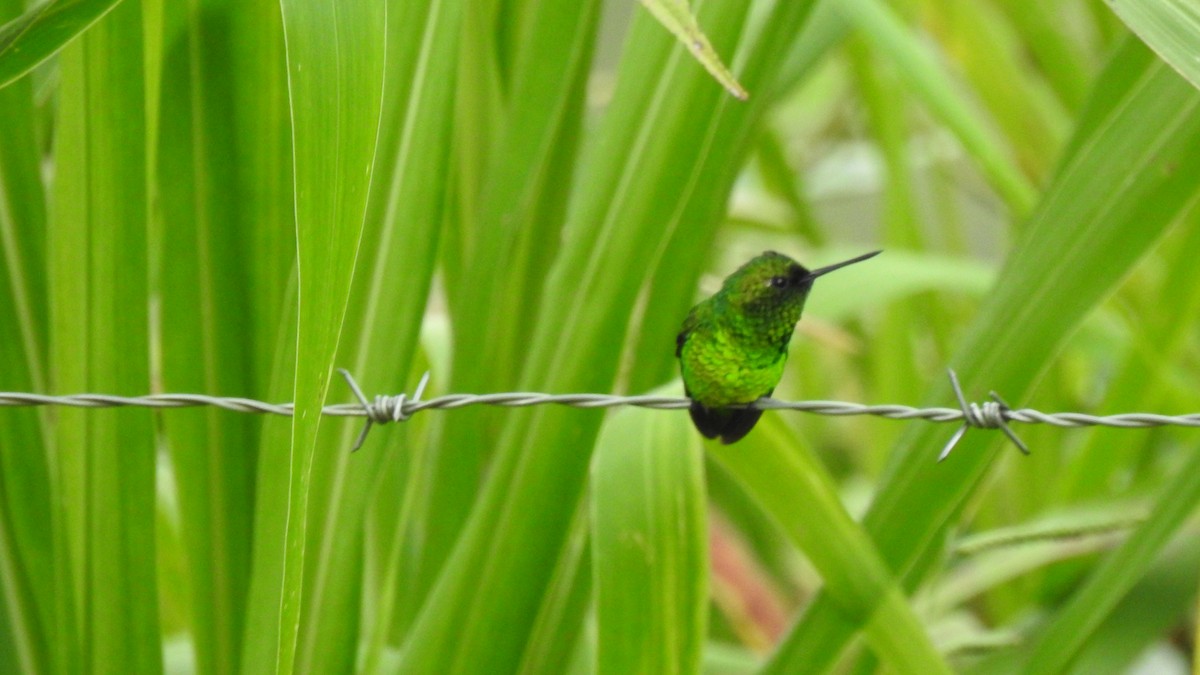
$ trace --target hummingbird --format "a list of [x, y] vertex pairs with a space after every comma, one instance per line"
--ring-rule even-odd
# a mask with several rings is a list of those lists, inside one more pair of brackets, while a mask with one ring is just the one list
[[814, 282], [819, 277], [835, 270], [873, 257], [882, 251], [876, 251], [811, 271], [787, 256], [774, 251], [767, 251], [747, 262], [725, 279], [720, 291], [691, 308], [676, 339], [676, 351], [687, 396], [691, 398], [690, 415], [700, 433], [710, 439], [719, 437], [725, 445], [742, 439], [755, 426], [763, 410], [730, 406], [749, 404], [771, 395], [781, 379], [788, 354], [789, 343]]

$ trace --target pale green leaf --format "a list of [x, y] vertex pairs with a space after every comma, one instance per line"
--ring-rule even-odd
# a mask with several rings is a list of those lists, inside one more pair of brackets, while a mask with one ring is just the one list
[[284, 2], [282, 6], [287, 59], [293, 147], [298, 264], [299, 303], [292, 444], [283, 461], [268, 465], [269, 476], [260, 476], [260, 483], [286, 484], [281, 503], [258, 503], [271, 523], [267, 531], [283, 539], [263, 535], [255, 552], [256, 602], [265, 607], [249, 624], [245, 661], [257, 664], [272, 664], [275, 672], [292, 673], [297, 655], [297, 639], [305, 590], [303, 575], [308, 535], [311, 474], [319, 424], [339, 339], [364, 220], [379, 123], [383, 81], [386, 10], [378, 3]]
[[592, 568], [596, 598], [597, 630], [596, 672], [692, 673], [698, 671], [707, 624], [708, 592], [708, 543], [702, 456], [697, 435], [685, 415], [630, 408], [613, 416], [600, 433], [592, 469], [591, 522], [593, 531]]
[[82, 33], [116, 6], [122, 0], [47, 0], [0, 27], [0, 88], [5, 86], [27, 73], [44, 60], [56, 53], [65, 45]]
[[642, 0], [643, 5], [651, 12], [660, 23], [670, 31], [728, 92], [737, 98], [744, 100], [748, 98], [749, 94], [736, 79], [723, 62], [702, 30], [698, 22], [688, 6], [686, 0]]
[[[147, 235], [147, 158], [140, 4], [128, 3], [109, 14], [62, 54], [62, 80], [56, 124], [53, 237], [49, 237], [51, 388], [60, 391], [100, 391], [139, 396], [150, 389], [149, 306]], [[53, 641], [56, 669], [69, 672], [102, 670], [118, 663], [127, 670], [154, 673], [162, 669], [155, 566], [155, 458], [152, 419], [147, 411], [61, 411], [56, 417], [55, 489], [63, 509], [51, 512], [56, 536], [54, 558], [58, 586], [76, 589], [59, 597], [60, 618]]]
[[850, 516], [839, 499], [831, 478], [808, 449], [792, 447], [794, 439], [782, 431], [778, 417], [761, 421], [753, 436], [731, 446], [710, 444], [710, 452], [805, 553], [823, 577], [825, 590], [841, 615], [858, 623], [878, 656], [901, 672], [949, 672], [904, 596], [901, 586], [891, 575], [863, 529]]
[[1109, 0], [1108, 4], [1119, 17], [1161, 58], [1169, 64], [1196, 87], [1200, 88], [1200, 6], [1190, 0]]

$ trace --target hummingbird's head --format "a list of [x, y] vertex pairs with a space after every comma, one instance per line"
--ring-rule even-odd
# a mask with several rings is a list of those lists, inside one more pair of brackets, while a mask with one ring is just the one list
[[723, 289], [729, 299], [738, 309], [752, 313], [773, 312], [781, 306], [802, 301], [811, 289], [813, 280], [809, 271], [790, 257], [774, 251], [767, 251], [747, 262], [726, 279]]
[[806, 299], [816, 278], [840, 268], [875, 256], [877, 251], [811, 271], [786, 255], [773, 251], [767, 251], [752, 259], [727, 278], [722, 290], [733, 307], [751, 317], [759, 317], [788, 324], [790, 329], [798, 321]]

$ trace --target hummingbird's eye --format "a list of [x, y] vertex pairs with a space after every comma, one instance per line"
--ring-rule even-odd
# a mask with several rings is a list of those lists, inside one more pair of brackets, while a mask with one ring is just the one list
[[776, 288], [786, 288], [789, 284], [789, 278], [785, 276], [774, 276], [768, 282], [771, 287]]

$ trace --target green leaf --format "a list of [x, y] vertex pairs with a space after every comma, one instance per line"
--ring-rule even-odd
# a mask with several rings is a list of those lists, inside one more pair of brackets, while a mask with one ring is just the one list
[[[62, 80], [56, 124], [53, 236], [47, 239], [50, 278], [50, 347], [53, 391], [95, 391], [137, 396], [150, 390], [148, 328], [147, 163], [141, 6], [129, 2], [108, 15], [62, 54]], [[73, 672], [101, 670], [117, 665], [135, 672], [158, 673], [162, 664], [155, 571], [155, 457], [153, 428], [149, 411], [63, 411], [57, 412], [55, 493], [65, 508], [55, 514], [55, 559], [58, 587], [76, 590], [59, 598], [60, 630], [54, 641], [56, 669]]]
[[669, 30], [728, 92], [736, 98], [744, 100], [749, 98], [749, 94], [735, 78], [722, 61], [704, 33], [685, 0], [642, 0], [642, 3], [661, 24]]
[[1192, 454], [1188, 460], [1162, 488], [1159, 497], [1145, 522], [1135, 530], [1126, 542], [1106, 558], [1062, 608], [1050, 624], [1037, 632], [1037, 641], [1023, 650], [1029, 657], [1022, 671], [1032, 673], [1053, 673], [1062, 672], [1129, 590], [1143, 577], [1173, 536], [1200, 503], [1200, 454]]
[[1073, 672], [1083, 674], [1132, 663], [1145, 653], [1146, 649], [1185, 618], [1194, 609], [1196, 584], [1195, 571], [1200, 564], [1200, 539], [1185, 530], [1159, 557], [1145, 575], [1124, 597], [1103, 622], [1093, 631], [1073, 662]]
[[[53, 611], [57, 590], [52, 561], [53, 529], [45, 525], [57, 511], [50, 503], [50, 454], [45, 443], [49, 411], [26, 410], [9, 413], [0, 424], [0, 447], [13, 450], [0, 453], [0, 602], [8, 611], [4, 627], [0, 627], [0, 670], [19, 672], [49, 672], [52, 636], [57, 632]], [[46, 387], [46, 333], [45, 243], [46, 221], [45, 197], [40, 179], [32, 91], [28, 83], [19, 83], [0, 91], [0, 189], [0, 307], [0, 387], [20, 391], [44, 391]]]
[[[299, 303], [292, 441], [289, 454], [260, 477], [260, 481], [288, 485], [282, 503], [260, 503], [261, 514], [273, 521], [260, 536], [254, 571], [257, 597], [269, 608], [249, 621], [246, 663], [273, 664], [275, 672], [288, 673], [294, 669], [302, 603], [306, 594], [303, 581], [312, 467], [319, 425], [339, 339], [363, 224], [379, 123], [383, 78], [386, 11], [380, 3], [282, 2], [292, 126], [299, 281]], [[282, 534], [281, 540], [267, 534]]]
[[[443, 212], [451, 184], [452, 125], [455, 97], [454, 56], [461, 42], [460, 4], [421, 5], [403, 2], [397, 13], [389, 9], [384, 117], [399, 122], [381, 130], [361, 254], [356, 272], [337, 363], [350, 369], [367, 391], [389, 391], [412, 383], [409, 376], [438, 259]], [[323, 433], [314, 467], [310, 550], [319, 553], [308, 558], [305, 575], [310, 601], [304, 610], [297, 670], [304, 672], [331, 672], [352, 669], [364, 641], [368, 644], [362, 670], [374, 671], [399, 617], [414, 612], [411, 599], [420, 597], [398, 554], [412, 545], [411, 506], [420, 491], [406, 490], [400, 506], [394, 493], [378, 488], [383, 478], [420, 485], [428, 436], [406, 428], [399, 433], [376, 432], [362, 451], [348, 454], [360, 425], [343, 423]], [[365, 551], [363, 518], [370, 508], [401, 511], [378, 559], [383, 590], [365, 587], [363, 559], [346, 551]], [[363, 594], [380, 596], [373, 626], [345, 618], [357, 615]]]
[[[224, 0], [209, 0], [192, 21], [181, 3], [167, 3], [162, 37], [172, 48], [164, 54], [157, 175], [160, 210], [155, 243], [161, 312], [162, 383], [165, 390], [244, 395], [254, 391], [253, 344], [256, 336], [243, 321], [250, 313], [248, 266], [227, 264], [229, 260], [250, 261], [253, 238], [244, 236], [255, 227], [228, 196], [238, 192], [234, 128], [238, 113], [228, 73], [235, 62], [227, 41], [215, 39], [234, 8]], [[210, 409], [163, 416], [179, 506], [179, 527], [188, 584], [190, 629], [198, 672], [233, 672], [240, 662], [249, 582], [258, 424], [255, 420]], [[179, 40], [169, 39], [178, 25]]]
[[1109, 0], [1108, 4], [1127, 26], [1135, 33], [1161, 58], [1174, 68], [1195, 87], [1200, 88], [1200, 61], [1197, 57], [1200, 52], [1200, 7], [1189, 0]]
[[27, 73], [44, 60], [55, 54], [72, 40], [84, 32], [118, 4], [122, 0], [48, 0], [0, 27], [0, 87], [4, 87]]
[[584, 615], [594, 597], [590, 540], [592, 530], [589, 515], [590, 500], [583, 498], [580, 502], [561, 551], [521, 661], [519, 672], [523, 675], [535, 675], [546, 672], [569, 672], [571, 666], [579, 667], [594, 660], [588, 652], [594, 650], [590, 636], [584, 630]]
[[699, 669], [707, 625], [708, 591], [708, 544], [703, 459], [696, 434], [685, 415], [642, 409], [624, 409], [612, 417], [600, 433], [592, 470], [591, 519], [593, 533], [592, 568], [596, 598], [597, 632], [596, 672], [694, 673]]
[[[56, 585], [52, 555], [54, 530], [46, 525], [59, 511], [50, 504], [50, 469], [52, 456], [46, 443], [48, 410], [12, 411], [0, 421], [0, 447], [12, 450], [0, 453], [0, 601], [9, 613], [0, 629], [0, 672], [50, 672], [52, 637], [58, 630], [53, 611], [55, 598], [61, 594]], [[45, 391], [47, 386], [47, 296], [45, 267], [47, 219], [44, 190], [41, 180], [32, 85], [21, 81], [0, 91], [0, 181], [0, 292], [0, 388], [22, 391]], [[0, 3], [0, 21], [21, 11], [21, 2], [6, 0]]]
[[831, 477], [810, 451], [796, 448], [777, 417], [763, 421], [753, 436], [733, 446], [710, 444], [710, 453], [736, 478], [766, 513], [770, 514], [813, 563], [823, 578], [825, 590], [843, 614], [861, 625], [877, 655], [900, 672], [950, 672], [933, 647], [924, 628], [862, 528], [854, 522], [841, 503]]
[[[576, 173], [586, 90], [601, 3], [594, 1], [557, 0], [545, 4], [523, 31], [515, 58], [520, 67], [509, 88], [505, 109], [497, 113], [507, 121], [495, 138], [482, 137], [473, 130], [463, 130], [460, 163], [487, 165], [477, 205], [449, 223], [445, 262], [451, 311], [456, 319], [490, 327], [486, 330], [468, 330], [455, 334], [451, 388], [461, 391], [500, 391], [519, 387], [522, 368], [541, 305], [541, 290], [561, 242], [561, 230], [570, 191], [564, 188]], [[439, 524], [422, 539], [419, 577], [407, 582], [422, 598], [441, 568], [475, 500], [491, 448], [477, 439], [491, 436], [505, 418], [504, 412], [467, 409], [451, 423], [441, 424], [431, 457], [430, 479], [419, 488], [429, 511], [438, 513]], [[478, 74], [462, 72], [459, 90], [485, 87]], [[460, 50], [475, 51], [472, 39], [467, 39]]]
[[[1200, 94], [1137, 43], [1127, 43], [1115, 56], [1094, 91], [1068, 155], [1027, 226], [1027, 232], [1009, 258], [984, 309], [961, 344], [954, 362], [968, 397], [993, 388], [1015, 403], [1020, 402], [1063, 340], [1139, 259], [1193, 199], [1200, 156], [1193, 150], [1200, 141]], [[977, 432], [967, 434], [948, 461], [938, 464], [933, 461], [945, 441], [945, 429], [911, 426], [892, 455], [891, 467], [865, 521], [890, 567], [914, 580], [943, 529], [953, 524], [963, 504], [996, 456], [997, 437]], [[793, 673], [820, 670], [836, 657], [857, 626], [837, 616], [832, 603], [823, 595], [796, 626], [772, 664]], [[943, 404], [953, 399], [947, 386], [939, 382], [925, 398], [929, 404]]]

